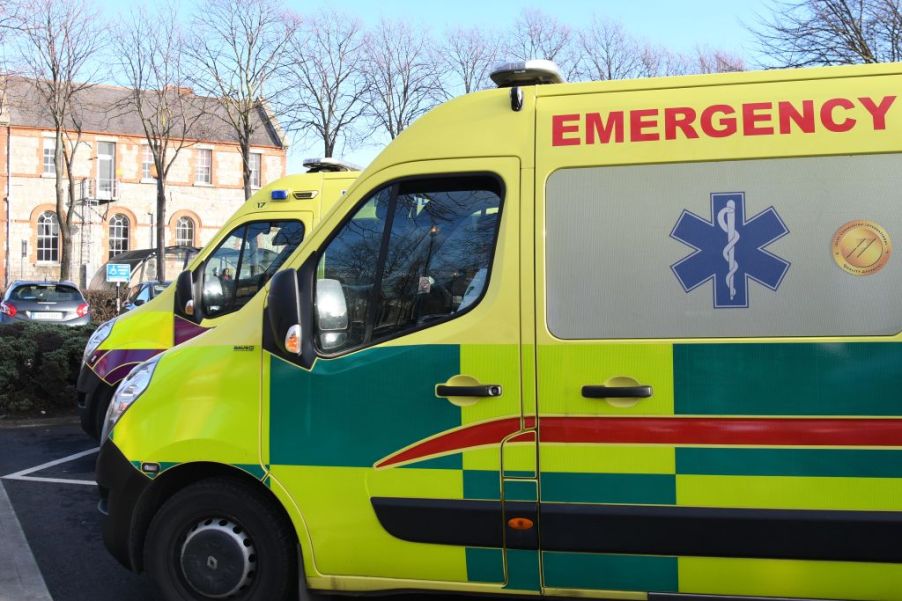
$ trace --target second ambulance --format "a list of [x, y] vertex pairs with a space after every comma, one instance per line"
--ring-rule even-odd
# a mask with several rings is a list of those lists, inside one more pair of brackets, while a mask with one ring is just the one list
[[[117, 386], [134, 366], [217, 325], [223, 317], [241, 308], [276, 272], [321, 218], [344, 194], [358, 174], [354, 166], [335, 158], [305, 160], [306, 173], [284, 177], [261, 189], [245, 202], [190, 264], [177, 283], [138, 308], [103, 324], [93, 333], [86, 347], [77, 386], [77, 402], [83, 430], [93, 438], [100, 438], [107, 408]], [[197, 302], [186, 308], [185, 287], [201, 290]]]

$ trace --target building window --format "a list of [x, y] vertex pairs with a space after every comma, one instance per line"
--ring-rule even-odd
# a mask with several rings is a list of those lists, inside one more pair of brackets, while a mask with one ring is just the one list
[[176, 224], [176, 244], [179, 246], [193, 246], [195, 239], [195, 223], [190, 217], [184, 216], [179, 218]]
[[154, 156], [150, 145], [145, 145], [143, 150], [142, 167], [142, 180], [151, 180], [155, 179], [155, 171]]
[[56, 174], [54, 158], [55, 158], [55, 151], [56, 147], [55, 140], [44, 140], [43, 145], [43, 169], [42, 173], [45, 175], [55, 176]]
[[97, 195], [98, 199], [112, 199], [114, 195], [115, 165], [116, 147], [115, 142], [98, 142], [97, 157], [98, 166], [97, 181]]
[[56, 214], [51, 211], [46, 211], [40, 215], [37, 221], [37, 262], [59, 262], [59, 247], [60, 243], [59, 234], [59, 223]]
[[129, 233], [130, 223], [128, 218], [122, 214], [116, 214], [109, 220], [109, 258], [111, 259], [115, 256], [125, 251], [129, 250]]
[[250, 184], [252, 188], [261, 188], [261, 154], [257, 153], [251, 153], [249, 156], [250, 180]]
[[212, 184], [212, 150], [208, 149], [198, 149], [196, 173], [196, 183], [208, 184]]

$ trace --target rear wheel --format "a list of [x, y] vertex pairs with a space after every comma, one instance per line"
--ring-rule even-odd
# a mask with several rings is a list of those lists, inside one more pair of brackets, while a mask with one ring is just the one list
[[275, 601], [286, 599], [297, 583], [297, 568], [296, 545], [292, 527], [274, 504], [262, 491], [247, 483], [226, 478], [211, 478], [192, 485], [177, 493], [162, 506], [151, 522], [144, 549], [145, 567], [167, 601], [195, 601], [213, 599], [231, 599], [240, 600], [263, 599]]

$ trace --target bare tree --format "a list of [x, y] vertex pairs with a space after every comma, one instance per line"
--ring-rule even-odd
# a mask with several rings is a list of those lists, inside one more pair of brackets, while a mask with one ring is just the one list
[[647, 51], [631, 36], [625, 30], [620, 22], [594, 17], [585, 28], [579, 31], [577, 37], [578, 47], [583, 58], [579, 70], [581, 78], [595, 80], [613, 80], [639, 77], [643, 70], [643, 52]]
[[751, 29], [758, 39], [761, 53], [767, 57], [772, 66], [791, 67], [886, 62], [902, 60], [902, 12], [900, 0], [796, 0], [773, 2], [768, 16], [761, 17], [758, 24]]
[[367, 85], [365, 99], [368, 114], [378, 129], [384, 129], [393, 140], [417, 118], [434, 106], [436, 99], [436, 68], [426, 32], [412, 27], [408, 23], [383, 20], [367, 35], [365, 47], [365, 74]]
[[166, 183], [169, 171], [183, 149], [193, 144], [193, 140], [199, 137], [199, 127], [203, 112], [202, 99], [194, 95], [187, 86], [188, 79], [183, 58], [183, 36], [177, 21], [177, 6], [165, 3], [152, 12], [142, 7], [134, 10], [114, 32], [113, 38], [119, 73], [127, 90], [117, 109], [138, 116], [153, 163], [156, 182], [156, 250], [157, 278], [162, 281], [166, 279], [164, 258], [166, 211]]
[[500, 50], [499, 36], [476, 27], [471, 28], [455, 28], [447, 31], [442, 45], [436, 49], [440, 80], [438, 87], [442, 96], [447, 99], [462, 93], [466, 94], [491, 86], [489, 75], [494, 65], [498, 62]]
[[354, 123], [365, 113], [364, 95], [366, 88], [363, 65], [364, 59], [364, 34], [359, 20], [341, 12], [324, 9], [305, 22], [297, 31], [288, 48], [287, 87], [290, 104], [285, 113], [289, 116], [292, 129], [312, 131], [322, 140], [324, 157], [332, 157], [339, 141], [347, 141]]
[[[66, 162], [71, 164], [80, 145], [65, 146], [68, 131], [79, 128], [72, 118], [78, 110], [81, 96], [97, 78], [96, 60], [101, 50], [100, 20], [98, 15], [86, 0], [23, 0], [17, 9], [18, 55], [23, 64], [23, 73], [33, 79], [37, 98], [53, 125], [55, 136], [55, 151], [54, 155], [56, 211], [59, 222], [61, 239], [60, 252], [60, 279], [71, 279], [72, 243], [72, 228], [75, 209], [74, 192], [70, 181], [69, 200], [67, 207], [64, 179]], [[63, 155], [71, 152], [69, 160]]]
[[288, 45], [298, 25], [297, 19], [282, 10], [276, 0], [209, 0], [199, 5], [193, 22], [192, 34], [185, 51], [192, 61], [192, 83], [196, 89], [219, 100], [221, 110], [215, 112], [235, 133], [242, 158], [242, 174], [245, 198], [251, 197], [250, 145], [255, 132], [275, 119], [272, 105], [267, 102], [267, 94], [277, 97], [288, 54]]
[[521, 12], [512, 29], [509, 33], [506, 50], [510, 58], [519, 60], [544, 59], [554, 61], [567, 79], [574, 79], [578, 76], [579, 60], [573, 45], [573, 33], [571, 29], [556, 18], [536, 8], [527, 8]]
[[701, 74], [721, 73], [741, 71], [745, 71], [745, 63], [744, 58], [721, 49], [716, 49], [701, 47], [696, 48], [693, 72]]

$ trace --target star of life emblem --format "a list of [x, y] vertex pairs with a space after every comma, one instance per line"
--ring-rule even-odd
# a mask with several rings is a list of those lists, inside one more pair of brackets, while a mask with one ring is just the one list
[[772, 206], [746, 221], [745, 214], [745, 194], [741, 192], [711, 194], [711, 221], [686, 210], [682, 212], [669, 236], [695, 250], [670, 267], [686, 293], [713, 279], [714, 308], [747, 308], [749, 304], [749, 280], [754, 281], [774, 291], [778, 289], [790, 266], [789, 262], [764, 249], [790, 232]]

